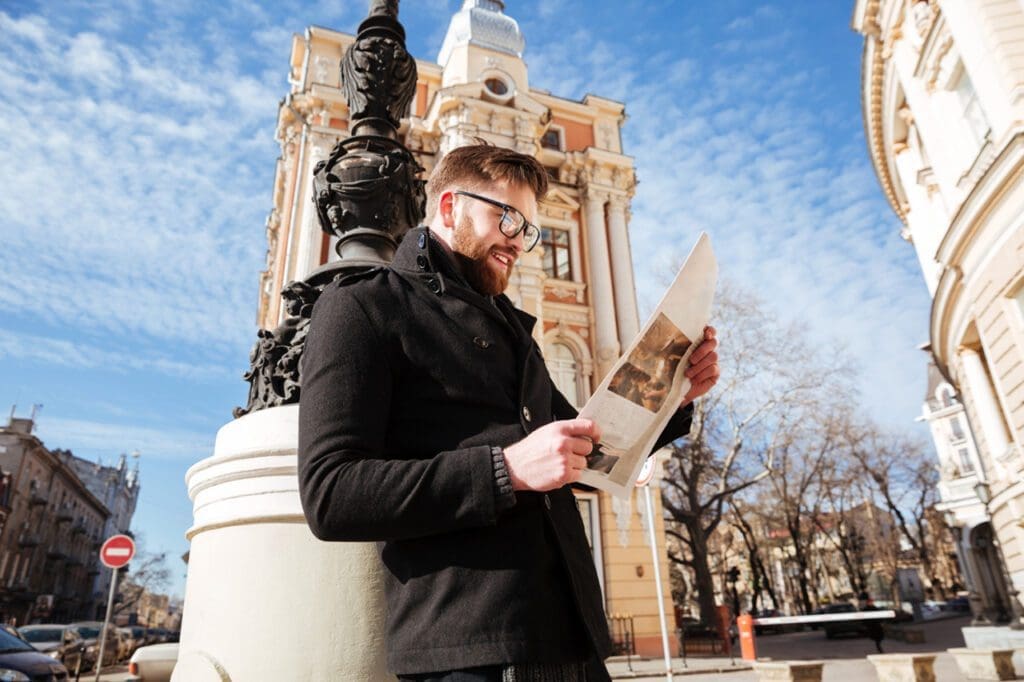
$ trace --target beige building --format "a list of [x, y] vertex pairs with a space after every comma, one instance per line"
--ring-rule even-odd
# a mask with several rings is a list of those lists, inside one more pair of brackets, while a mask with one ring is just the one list
[[[933, 381], [937, 411], [926, 407], [926, 416], [937, 417], [937, 447], [944, 457], [944, 504], [956, 513], [972, 568], [1000, 578], [999, 546], [1016, 590], [1024, 590], [1024, 410], [1024, 4], [1016, 0], [856, 0], [852, 27], [863, 35], [862, 100], [869, 152], [882, 189], [903, 225], [902, 235], [915, 248], [932, 300], [929, 346], [942, 381]], [[946, 429], [958, 415], [956, 404], [962, 405], [962, 433], [951, 452]], [[986, 508], [972, 492], [972, 478], [990, 487], [991, 499]], [[947, 384], [954, 391], [944, 405], [941, 384]], [[987, 539], [994, 532], [999, 545], [994, 551]]]
[[[428, 173], [446, 151], [479, 138], [536, 156], [550, 172], [551, 190], [540, 206], [543, 247], [522, 255], [507, 293], [516, 305], [539, 318], [536, 334], [557, 385], [577, 406], [582, 404], [639, 329], [628, 232], [630, 204], [635, 185], [633, 161], [622, 149], [620, 129], [625, 117], [624, 104], [592, 95], [576, 102], [530, 86], [528, 68], [522, 57], [524, 39], [515, 20], [504, 14], [504, 3], [494, 0], [467, 0], [452, 19], [435, 63], [417, 59], [418, 77], [416, 93], [399, 134]], [[313, 169], [348, 132], [348, 111], [339, 84], [339, 61], [355, 36], [315, 26], [294, 39], [290, 62], [290, 90], [280, 108], [277, 135], [282, 151], [275, 174], [273, 208], [267, 222], [267, 266], [261, 280], [258, 320], [259, 326], [273, 330], [285, 316], [278, 293], [290, 281], [303, 279], [319, 266], [338, 258], [333, 249], [336, 239], [320, 231], [311, 197]], [[647, 545], [642, 502], [617, 503], [604, 494], [580, 493], [578, 497], [604, 592], [607, 613], [633, 615], [637, 653], [659, 653], [661, 641], [651, 548]], [[672, 613], [665, 548], [658, 545], [666, 611]], [[656, 537], [663, 538], [660, 499], [655, 495]]]
[[99, 552], [104, 526], [111, 513], [75, 473], [73, 454], [65, 450], [50, 450], [32, 434], [34, 420], [11, 417], [6, 427], [0, 429], [0, 468], [10, 479], [7, 522], [0, 533], [0, 620], [22, 624], [29, 622], [63, 622], [100, 617], [105, 606], [105, 593], [94, 589], [94, 582], [100, 573]]

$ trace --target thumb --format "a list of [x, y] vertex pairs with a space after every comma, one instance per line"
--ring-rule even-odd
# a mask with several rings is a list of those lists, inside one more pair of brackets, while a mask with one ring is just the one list
[[565, 422], [566, 429], [568, 434], [575, 437], [583, 437], [588, 438], [595, 443], [599, 442], [601, 437], [601, 429], [595, 421], [587, 418], [576, 418]]

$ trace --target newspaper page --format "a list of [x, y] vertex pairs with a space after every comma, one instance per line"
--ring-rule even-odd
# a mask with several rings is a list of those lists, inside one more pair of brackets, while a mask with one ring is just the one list
[[580, 482], [624, 497], [630, 494], [639, 473], [658, 437], [690, 388], [690, 381], [684, 375], [692, 351], [702, 342], [704, 329], [708, 322], [717, 281], [717, 264], [708, 235], [702, 232], [690, 253], [650, 318], [581, 410], [579, 415], [593, 420], [601, 427], [602, 439], [588, 458], [588, 468], [581, 473]]

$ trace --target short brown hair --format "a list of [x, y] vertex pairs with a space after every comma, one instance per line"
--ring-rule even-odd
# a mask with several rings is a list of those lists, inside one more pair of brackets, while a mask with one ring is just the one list
[[529, 187], [540, 201], [548, 191], [548, 177], [544, 168], [535, 158], [509, 149], [486, 144], [476, 144], [454, 148], [448, 152], [433, 170], [426, 185], [427, 205], [427, 220], [431, 219], [436, 211], [440, 194], [454, 186], [469, 190], [480, 190], [490, 183], [505, 182], [514, 185], [524, 185]]

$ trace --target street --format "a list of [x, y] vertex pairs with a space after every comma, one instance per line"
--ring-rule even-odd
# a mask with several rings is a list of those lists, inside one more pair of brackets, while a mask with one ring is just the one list
[[[820, 629], [799, 632], [761, 636], [756, 639], [758, 657], [779, 660], [824, 660], [823, 682], [874, 682], [877, 678], [874, 667], [865, 657], [876, 652], [873, 642], [865, 638], [847, 637], [828, 640]], [[964, 645], [960, 629], [969, 623], [969, 617], [957, 617], [916, 624], [912, 627], [924, 630], [925, 640], [922, 644], [910, 644], [886, 638], [882, 644], [884, 653], [936, 653], [935, 672], [937, 682], [965, 682], [953, 658], [945, 650]], [[673, 673], [675, 677], [685, 676], [686, 682], [701, 682], [724, 679], [728, 682], [756, 682], [758, 678], [747, 662], [740, 659], [738, 653], [735, 662], [728, 657], [704, 658], [688, 657], [685, 668], [681, 657], [673, 660]], [[622, 656], [609, 661], [609, 669], [614, 679], [633, 679], [645, 682], [665, 679], [663, 661], [649, 659], [628, 661]], [[1015, 660], [1018, 677], [1024, 676], [1024, 663], [1018, 654]]]

